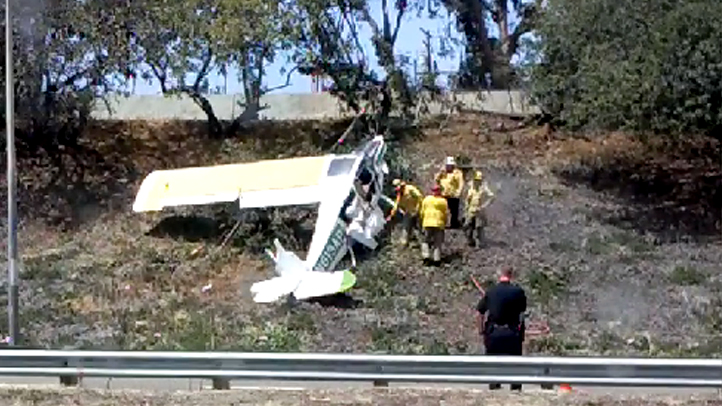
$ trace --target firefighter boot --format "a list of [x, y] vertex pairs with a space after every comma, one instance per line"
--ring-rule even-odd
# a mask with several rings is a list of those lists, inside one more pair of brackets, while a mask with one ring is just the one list
[[483, 247], [485, 246], [485, 230], [484, 226], [481, 226], [476, 229], [476, 238], [478, 246]]
[[408, 245], [409, 236], [407, 230], [406, 231], [405, 229], [401, 231], [401, 235], [399, 241], [400, 245], [404, 247]]
[[476, 246], [475, 235], [475, 222], [473, 216], [469, 214], [467, 214], [464, 221], [463, 226], [463, 230], [467, 241], [467, 245], [472, 248]]
[[475, 229], [470, 225], [465, 225], [465, 233], [467, 241], [467, 245], [472, 248], [476, 247], [477, 243], [476, 242], [476, 238]]
[[441, 260], [441, 251], [439, 247], [435, 247], [433, 250], [433, 261], [438, 264]]
[[425, 242], [421, 244], [421, 249], [422, 259], [424, 260], [428, 260], [430, 256], [430, 253], [429, 244]]

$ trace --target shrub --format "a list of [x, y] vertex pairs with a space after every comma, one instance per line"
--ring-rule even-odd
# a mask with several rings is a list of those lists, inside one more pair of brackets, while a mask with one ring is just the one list
[[616, 129], [677, 133], [689, 130], [705, 131], [719, 138], [722, 125], [722, 41], [722, 3], [716, 0], [592, 0], [581, 2], [570, 0], [550, 0], [538, 27], [539, 38], [537, 51], [541, 61], [531, 69], [533, 96], [544, 111], [573, 128]]

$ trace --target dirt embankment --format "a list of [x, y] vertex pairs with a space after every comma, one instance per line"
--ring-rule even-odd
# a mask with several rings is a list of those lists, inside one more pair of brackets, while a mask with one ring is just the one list
[[270, 123], [247, 129], [234, 138], [213, 142], [202, 136], [204, 123], [97, 123], [80, 151], [69, 151], [62, 161], [62, 169], [45, 157], [22, 157], [19, 161], [23, 269], [21, 290], [22, 330], [29, 345], [70, 345], [98, 348], [367, 352], [420, 353], [473, 353], [479, 351], [471, 310], [478, 295], [468, 275], [488, 282], [500, 265], [514, 265], [531, 297], [532, 319], [548, 321], [553, 335], [530, 343], [529, 351], [558, 354], [697, 355], [721, 354], [722, 321], [717, 310], [722, 292], [720, 236], [720, 193], [719, 144], [692, 137], [685, 146], [643, 144], [621, 133], [592, 138], [550, 137], [539, 128], [523, 127], [511, 120], [465, 115], [440, 128], [435, 122], [392, 143], [393, 167], [425, 189], [446, 154], [483, 168], [499, 198], [490, 208], [489, 246], [480, 250], [467, 248], [461, 230], [451, 230], [442, 267], [422, 267], [417, 246], [399, 250], [386, 235], [378, 252], [360, 265], [358, 286], [343, 303], [305, 303], [291, 311], [283, 305], [256, 305], [249, 299], [248, 286], [273, 274], [262, 252], [277, 236], [287, 248], [303, 253], [310, 239], [315, 213], [313, 208], [244, 211], [240, 229], [225, 247], [219, 247], [238, 215], [231, 205], [189, 208], [157, 214], [135, 214], [129, 209], [141, 179], [153, 169], [214, 164], [324, 153], [347, 123]]
[[210, 406], [223, 405], [310, 406], [360, 406], [364, 405], [375, 406], [439, 405], [452, 406], [490, 405], [541, 406], [721, 406], [722, 402], [719, 398], [703, 397], [605, 397], [585, 395], [527, 394], [491, 393], [471, 390], [420, 390], [398, 389], [370, 390], [315, 390], [299, 391], [249, 390], [214, 393], [174, 393], [127, 391], [51, 390], [1, 389], [0, 402], [7, 406], [128, 406], [132, 405], [153, 406]]

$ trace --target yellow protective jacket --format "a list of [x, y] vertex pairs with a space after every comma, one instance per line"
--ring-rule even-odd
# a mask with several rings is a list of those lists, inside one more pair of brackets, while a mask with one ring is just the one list
[[424, 198], [422, 202], [420, 213], [423, 228], [432, 227], [445, 228], [449, 217], [448, 205], [446, 199], [440, 196], [431, 195]]
[[460, 198], [464, 187], [464, 180], [463, 173], [460, 169], [456, 168], [450, 174], [444, 170], [436, 175], [436, 180], [442, 188], [442, 196], [449, 197]]
[[472, 217], [476, 215], [494, 199], [495, 195], [491, 190], [486, 182], [482, 182], [480, 185], [472, 184], [467, 193], [465, 201], [465, 212], [467, 217]]
[[399, 208], [403, 210], [406, 215], [417, 215], [421, 207], [421, 204], [424, 197], [418, 188], [410, 184], [406, 184], [404, 187], [403, 193], [397, 193], [395, 204], [391, 212], [390, 217], [394, 216]]

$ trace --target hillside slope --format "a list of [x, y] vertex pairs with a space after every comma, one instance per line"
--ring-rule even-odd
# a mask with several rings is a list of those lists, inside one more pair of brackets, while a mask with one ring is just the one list
[[529, 343], [529, 351], [549, 353], [682, 354], [722, 354], [722, 320], [715, 308], [721, 305], [720, 198], [719, 145], [703, 139], [673, 149], [681, 155], [646, 147], [619, 133], [588, 140], [571, 138], [549, 139], [540, 128], [526, 128], [499, 118], [465, 116], [441, 126], [431, 121], [421, 131], [394, 142], [395, 165], [426, 190], [434, 172], [448, 153], [482, 166], [500, 196], [490, 210], [489, 248], [469, 250], [460, 231], [451, 231], [443, 265], [438, 268], [422, 266], [417, 246], [401, 250], [386, 238], [378, 253], [360, 264], [358, 286], [343, 303], [305, 303], [291, 310], [284, 305], [256, 305], [250, 300], [249, 285], [272, 275], [271, 264], [261, 253], [277, 237], [289, 248], [302, 253], [310, 239], [315, 212], [312, 207], [241, 212], [242, 225], [227, 245], [221, 243], [236, 221], [232, 205], [177, 210], [156, 214], [133, 214], [129, 209], [140, 180], [153, 169], [246, 161], [326, 152], [346, 123], [265, 123], [225, 141], [209, 141], [201, 137], [203, 123], [97, 123], [83, 151], [68, 151], [62, 171], [52, 170], [52, 163], [40, 158], [20, 158], [21, 190], [22, 324], [27, 343], [44, 346], [72, 345], [97, 348], [234, 349], [238, 350], [428, 353], [470, 353], [479, 351], [472, 310], [478, 295], [468, 276], [488, 281], [501, 265], [514, 265], [531, 296], [532, 319], [547, 321], [553, 335]]

